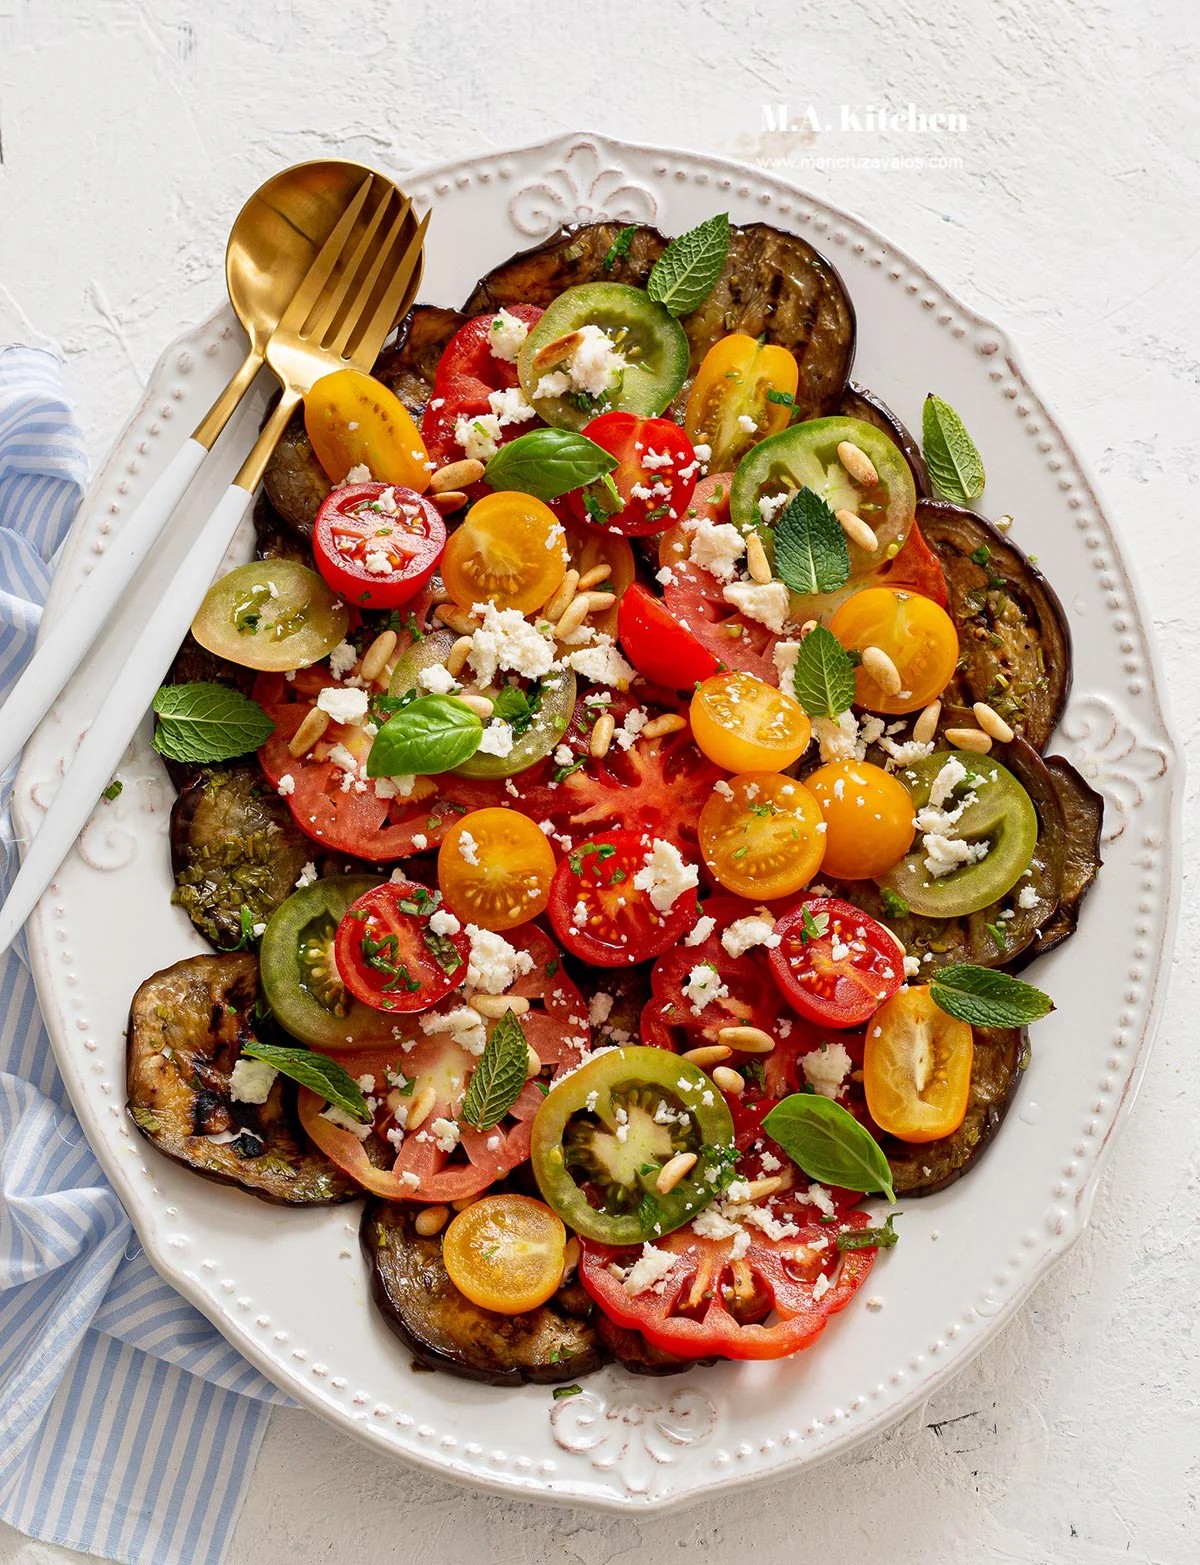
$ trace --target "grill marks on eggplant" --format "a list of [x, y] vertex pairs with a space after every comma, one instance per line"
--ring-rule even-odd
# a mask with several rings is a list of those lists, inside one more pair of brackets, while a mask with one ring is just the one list
[[462, 308], [467, 317], [519, 303], [545, 308], [564, 290], [586, 283], [607, 281], [643, 287], [655, 262], [665, 249], [667, 241], [655, 228], [637, 224], [627, 250], [604, 265], [621, 232], [630, 225], [612, 221], [562, 228], [538, 246], [516, 254], [487, 273], [476, 286]]
[[395, 343], [383, 350], [374, 367], [373, 374], [393, 391], [410, 412], [417, 416], [429, 400], [439, 360], [450, 339], [469, 317], [462, 312], [429, 305], [416, 305], [402, 321]]
[[306, 541], [311, 539], [318, 509], [333, 487], [318, 460], [308, 437], [302, 410], [297, 410], [288, 424], [267, 465], [263, 480], [265, 492], [276, 512]]
[[259, 1035], [254, 1015], [258, 983], [258, 960], [248, 952], [188, 958], [154, 975], [139, 987], [132, 1002], [128, 1033], [127, 1086], [129, 1114], [143, 1135], [171, 1160], [215, 1180], [240, 1187], [261, 1198], [281, 1204], [332, 1204], [359, 1196], [358, 1188], [319, 1152], [306, 1143], [295, 1119], [293, 1087], [279, 1076], [263, 1106], [234, 1102], [230, 1094], [230, 1076], [245, 1043]]

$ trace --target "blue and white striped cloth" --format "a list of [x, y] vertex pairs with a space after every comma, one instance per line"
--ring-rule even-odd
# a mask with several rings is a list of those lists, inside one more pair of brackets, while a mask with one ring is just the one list
[[[40, 1015], [22, 938], [0, 963], [0, 1518], [35, 1538], [138, 1565], [220, 1565], [230, 1540], [273, 1403], [288, 1400], [239, 1356], [210, 1323], [159, 1278], [142, 1253], [120, 1202], [88, 1147], [59, 1077]], [[83, 444], [53, 356], [25, 348], [0, 349], [0, 698], [15, 679], [32, 647], [57, 552], [76, 511], [87, 472]], [[6, 774], [0, 788], [0, 894], [6, 892], [18, 864], [7, 809], [12, 777]]]

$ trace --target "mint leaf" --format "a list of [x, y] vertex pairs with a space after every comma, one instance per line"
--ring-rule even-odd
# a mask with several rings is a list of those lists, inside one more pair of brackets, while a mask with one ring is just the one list
[[470, 758], [478, 748], [483, 730], [481, 717], [462, 701], [448, 695], [429, 695], [415, 700], [389, 718], [376, 735], [367, 758], [367, 775], [371, 778], [435, 774], [451, 770]]
[[793, 671], [793, 685], [796, 696], [808, 716], [834, 718], [850, 708], [854, 700], [856, 687], [854, 669], [848, 654], [834, 635], [827, 628], [817, 625], [801, 642]]
[[934, 488], [945, 499], [965, 505], [983, 494], [986, 478], [982, 459], [960, 416], [948, 403], [930, 392], [924, 402], [922, 417], [922, 441], [923, 453]]
[[529, 1056], [524, 1032], [516, 1015], [509, 1010], [497, 1021], [478, 1064], [472, 1072], [460, 1116], [469, 1124], [481, 1131], [490, 1129], [500, 1122], [518, 1097], [526, 1082]]
[[341, 1064], [334, 1060], [305, 1048], [277, 1046], [252, 1039], [242, 1045], [241, 1054], [270, 1064], [282, 1074], [320, 1095], [330, 1104], [363, 1123], [371, 1122], [372, 1116], [365, 1098], [355, 1081]]
[[805, 1174], [822, 1183], [865, 1192], [881, 1191], [893, 1203], [895, 1198], [890, 1166], [882, 1150], [871, 1134], [844, 1107], [827, 1098], [813, 1093], [796, 1093], [782, 1100], [763, 1120], [763, 1127]]
[[1002, 972], [971, 964], [956, 964], [940, 969], [931, 978], [931, 998], [946, 1014], [975, 1026], [996, 1027], [1022, 1027], [1048, 1014], [1054, 1007], [1050, 997], [1033, 986]]
[[827, 503], [811, 489], [804, 487], [797, 492], [779, 516], [775, 525], [775, 571], [791, 591], [806, 595], [836, 591], [848, 581], [850, 565], [848, 547], [844, 532]]
[[723, 271], [729, 247], [730, 229], [728, 214], [718, 214], [692, 230], [672, 240], [652, 269], [645, 288], [650, 299], [663, 305], [674, 316], [684, 315], [697, 308], [709, 294]]
[[618, 466], [617, 458], [583, 435], [569, 430], [549, 427], [520, 436], [500, 448], [486, 465], [485, 479], [493, 489], [520, 491], [547, 502], [599, 479]]
[[258, 704], [234, 689], [214, 683], [199, 682], [161, 686], [151, 703], [159, 719], [152, 742], [155, 749], [166, 758], [187, 763], [207, 763], [230, 759], [260, 748], [274, 731], [275, 725]]

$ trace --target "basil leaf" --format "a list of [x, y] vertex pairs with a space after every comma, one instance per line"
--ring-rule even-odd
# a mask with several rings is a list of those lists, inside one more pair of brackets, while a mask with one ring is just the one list
[[463, 1102], [461, 1118], [480, 1131], [489, 1130], [501, 1121], [518, 1096], [526, 1083], [529, 1057], [527, 1043], [520, 1023], [514, 1012], [508, 1011], [497, 1021], [478, 1064], [473, 1071]]
[[486, 465], [485, 479], [493, 489], [524, 492], [544, 501], [550, 501], [596, 480], [617, 467], [617, 459], [587, 437], [569, 430], [548, 427], [520, 436], [499, 449]]
[[428, 695], [413, 701], [387, 720], [375, 737], [367, 759], [367, 777], [386, 777], [433, 774], [451, 770], [470, 758], [478, 748], [484, 730], [480, 717], [462, 701], [447, 695]]
[[930, 392], [924, 402], [922, 417], [922, 451], [934, 488], [943, 498], [965, 505], [983, 494], [986, 478], [982, 459], [960, 416], [948, 403]]
[[1004, 1027], [1022, 1027], [1048, 1014], [1054, 1007], [1050, 997], [1036, 988], [1004, 972], [969, 964], [957, 964], [940, 969], [931, 978], [931, 999], [948, 1015], [975, 1026]]
[[199, 682], [161, 686], [153, 699], [153, 709], [159, 719], [152, 742], [155, 749], [166, 758], [186, 763], [205, 763], [231, 759], [261, 747], [274, 731], [275, 724], [255, 701], [233, 689], [215, 683]]
[[650, 299], [663, 305], [674, 316], [684, 315], [697, 308], [709, 294], [723, 271], [730, 241], [729, 214], [717, 214], [692, 230], [672, 240], [651, 271], [645, 287]]
[[817, 625], [802, 641], [797, 654], [793, 675], [794, 691], [801, 705], [809, 716], [835, 718], [852, 706], [856, 689], [854, 668], [846, 651], [837, 639], [827, 628]]
[[890, 1166], [881, 1148], [871, 1135], [844, 1107], [821, 1095], [798, 1092], [782, 1100], [763, 1120], [763, 1128], [809, 1177], [820, 1182], [863, 1192], [882, 1191], [892, 1203], [895, 1197]]
[[363, 1123], [371, 1122], [372, 1116], [365, 1098], [355, 1081], [341, 1064], [332, 1059], [304, 1048], [278, 1046], [255, 1040], [242, 1044], [242, 1054], [269, 1064], [282, 1074], [320, 1095], [330, 1104]]
[[806, 487], [799, 490], [775, 522], [775, 571], [790, 590], [804, 595], [837, 591], [849, 578], [850, 561], [846, 537], [832, 510], [818, 494]]
[[850, 1251], [876, 1247], [881, 1248], [891, 1248], [897, 1244], [899, 1236], [894, 1227], [894, 1214], [889, 1214], [883, 1227], [871, 1227], [847, 1231], [838, 1235], [835, 1242], [839, 1252]]

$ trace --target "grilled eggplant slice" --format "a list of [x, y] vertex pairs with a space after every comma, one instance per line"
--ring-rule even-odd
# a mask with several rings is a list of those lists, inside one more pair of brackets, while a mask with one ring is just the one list
[[987, 521], [961, 507], [944, 501], [920, 500], [915, 515], [925, 540], [944, 566], [949, 599], [948, 610], [959, 628], [961, 660], [945, 699], [966, 708], [976, 701], [987, 702], [1038, 751], [1044, 751], [1065, 706], [1071, 683], [1071, 640], [1065, 612], [1055, 592], [1025, 554]]
[[631, 1373], [651, 1377], [660, 1377], [684, 1372], [697, 1366], [708, 1366], [718, 1362], [717, 1356], [696, 1359], [682, 1358], [649, 1342], [642, 1334], [631, 1328], [621, 1326], [604, 1315], [602, 1311], [597, 1311], [595, 1322], [596, 1335], [609, 1355]]
[[263, 481], [266, 494], [273, 508], [295, 532], [306, 541], [311, 538], [318, 509], [333, 487], [318, 460], [308, 437], [302, 410], [298, 410], [287, 425], [266, 467]]
[[1041, 926], [1037, 938], [1021, 955], [1019, 966], [1053, 949], [1071, 935], [1076, 928], [1083, 899], [1095, 880], [1102, 863], [1100, 852], [1104, 805], [1103, 797], [1093, 789], [1070, 763], [1060, 756], [1050, 756], [1044, 759], [1058, 793], [1065, 824], [1065, 855], [1063, 879], [1059, 904], [1051, 918]]
[[626, 225], [614, 221], [564, 227], [536, 247], [520, 252], [491, 270], [482, 278], [462, 308], [467, 317], [519, 303], [545, 308], [564, 290], [584, 283], [607, 281], [644, 287], [652, 266], [666, 247], [666, 239], [654, 228], [636, 225], [630, 242], [619, 255], [611, 252]]
[[918, 444], [908, 429], [886, 403], [874, 393], [851, 381], [848, 385], [837, 411], [841, 415], [855, 418], [874, 425], [889, 437], [905, 457], [912, 473], [918, 498], [926, 498], [930, 492], [927, 469]]
[[196, 928], [217, 950], [233, 950], [242, 940], [242, 909], [246, 908], [252, 924], [264, 923], [291, 892], [314, 847], [295, 824], [283, 800], [266, 784], [256, 763], [249, 761], [208, 769], [190, 782], [177, 798], [171, 814], [170, 839], [176, 887], [171, 900], [184, 907]]
[[255, 532], [255, 558], [260, 559], [275, 559], [294, 560], [302, 564], [311, 565], [312, 554], [295, 532], [291, 530], [275, 510], [265, 492], [260, 490], [253, 512], [253, 521]]
[[142, 1134], [169, 1158], [207, 1177], [239, 1187], [271, 1202], [295, 1205], [329, 1204], [350, 1200], [362, 1192], [303, 1137], [294, 1115], [294, 1087], [279, 1076], [263, 1106], [232, 1102], [229, 1078], [246, 1042], [258, 1036], [254, 1015], [259, 964], [249, 952], [188, 958], [152, 976], [135, 992], [128, 1030], [127, 1078], [128, 1112]]
[[493, 1385], [548, 1384], [575, 1380], [598, 1369], [604, 1358], [592, 1321], [593, 1307], [579, 1284], [563, 1286], [545, 1305], [513, 1317], [485, 1310], [465, 1298], [452, 1283], [442, 1261], [442, 1236], [422, 1237], [413, 1229], [413, 1212], [404, 1203], [368, 1202], [359, 1233], [371, 1267], [372, 1294], [386, 1322], [420, 1364]]
[[416, 305], [402, 321], [395, 342], [384, 350], [376, 362], [372, 373], [393, 391], [410, 412], [418, 414], [429, 400], [439, 359], [452, 336], [469, 317], [460, 312], [429, 305]]

